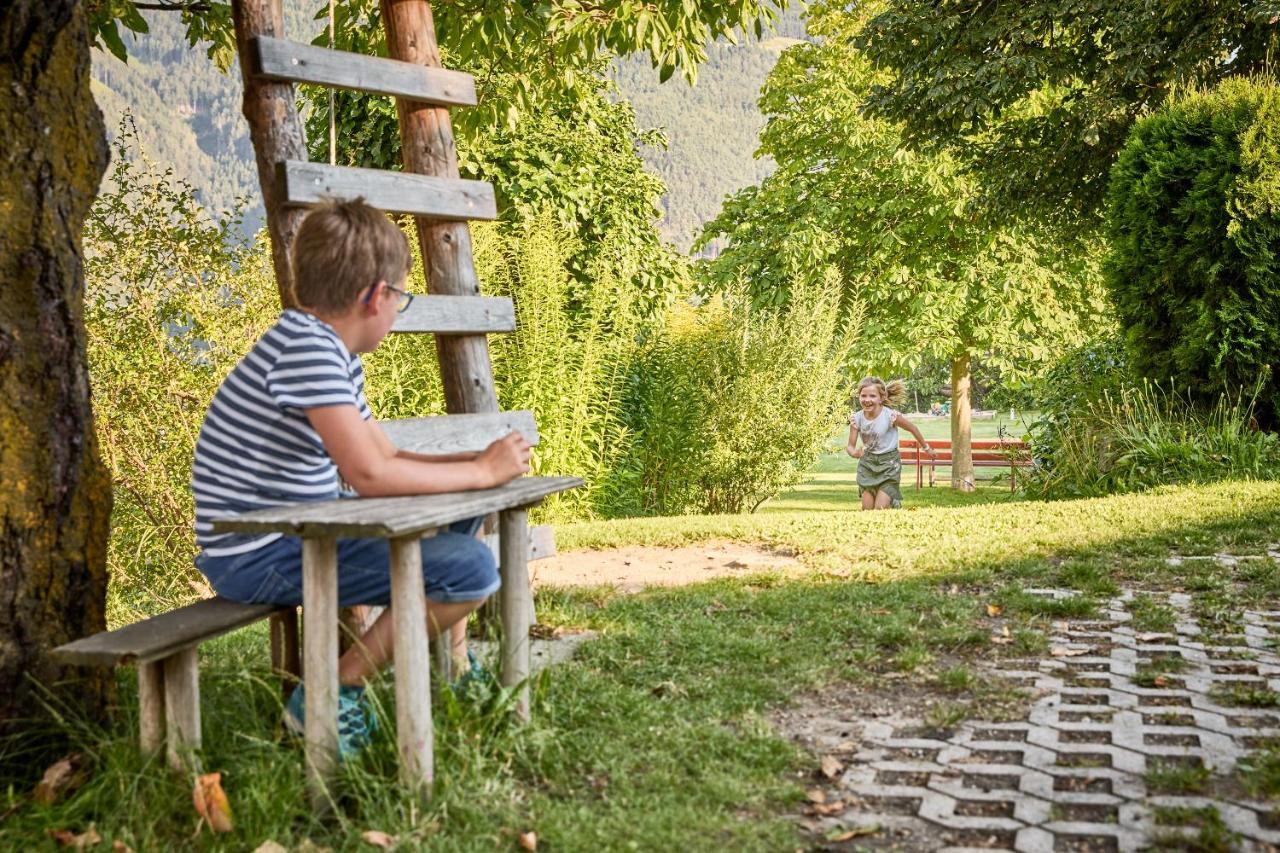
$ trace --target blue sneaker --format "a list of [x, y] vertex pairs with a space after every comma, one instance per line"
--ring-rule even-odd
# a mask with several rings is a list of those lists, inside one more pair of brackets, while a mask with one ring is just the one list
[[460, 676], [453, 681], [450, 686], [456, 695], [461, 695], [469, 692], [473, 685], [477, 687], [485, 687], [496, 684], [496, 679], [491, 671], [482, 665], [472, 650], [468, 648], [467, 655], [469, 668]]
[[[370, 735], [378, 729], [377, 715], [365, 700], [363, 687], [340, 685], [338, 697], [338, 749], [339, 759], [345, 761], [354, 756], [370, 742]], [[283, 716], [286, 729], [296, 736], [303, 737], [305, 733], [304, 719], [305, 697], [303, 684], [299, 684], [292, 693], [286, 705]]]

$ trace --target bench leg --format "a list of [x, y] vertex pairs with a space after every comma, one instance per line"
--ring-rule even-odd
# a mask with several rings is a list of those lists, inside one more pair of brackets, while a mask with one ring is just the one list
[[302, 676], [299, 646], [298, 617], [296, 607], [272, 615], [269, 620], [272, 673], [281, 680], [282, 691], [286, 700]]
[[437, 689], [444, 689], [453, 679], [452, 634], [452, 628], [441, 632], [431, 644], [437, 676], [441, 679]]
[[309, 538], [303, 540], [303, 608], [305, 684], [305, 704], [304, 721], [307, 783], [312, 809], [320, 814], [329, 811], [331, 802], [328, 786], [337, 762], [338, 630], [337, 560], [336, 538]]
[[170, 766], [175, 770], [181, 771], [187, 768], [187, 760], [191, 752], [201, 747], [201, 731], [198, 668], [198, 653], [196, 648], [189, 648], [176, 652], [163, 660], [163, 688], [167, 735], [167, 755]]
[[520, 721], [528, 721], [530, 714], [529, 693], [527, 683], [531, 668], [529, 634], [533, 607], [528, 568], [527, 510], [520, 508], [503, 511], [500, 515], [500, 564], [502, 583], [499, 594], [503, 626], [501, 648], [501, 682], [506, 688], [521, 685], [515, 701], [516, 716]]
[[[418, 535], [391, 539], [390, 544], [390, 571], [394, 648], [397, 734], [401, 781], [407, 787], [427, 796], [433, 776], [433, 739], [428, 639], [420, 544]], [[440, 644], [447, 648], [449, 633], [440, 633]]]
[[137, 668], [138, 682], [140, 737], [140, 747], [143, 754], [147, 756], [154, 755], [164, 744], [166, 734], [165, 729], [164, 665], [161, 660], [138, 664]]

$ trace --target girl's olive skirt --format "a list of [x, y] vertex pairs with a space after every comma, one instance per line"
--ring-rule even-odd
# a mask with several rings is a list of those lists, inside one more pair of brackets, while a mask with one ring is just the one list
[[881, 493], [889, 494], [891, 500], [890, 507], [899, 509], [903, 503], [900, 490], [901, 460], [899, 449], [895, 449], [884, 453], [864, 453], [860, 459], [857, 469], [857, 480], [860, 496], [869, 492], [874, 497]]

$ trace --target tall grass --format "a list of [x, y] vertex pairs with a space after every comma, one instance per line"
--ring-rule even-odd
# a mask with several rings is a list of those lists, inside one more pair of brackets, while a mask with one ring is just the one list
[[1196, 405], [1188, 394], [1146, 382], [1105, 392], [1099, 399], [1086, 403], [1057, 428], [1053, 450], [1024, 482], [1029, 493], [1048, 498], [1093, 496], [1144, 489], [1159, 485], [1207, 483], [1227, 479], [1274, 479], [1280, 476], [1280, 436], [1259, 430], [1254, 415], [1256, 396], [1220, 396], [1211, 408]]

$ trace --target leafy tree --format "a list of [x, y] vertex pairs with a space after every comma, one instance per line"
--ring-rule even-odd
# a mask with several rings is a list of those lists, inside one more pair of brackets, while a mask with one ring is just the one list
[[1107, 228], [1111, 249], [1105, 271], [1136, 374], [1158, 382], [1171, 382], [1202, 403], [1211, 404], [1219, 398], [1260, 393], [1257, 415], [1266, 426], [1280, 425], [1280, 399], [1276, 385], [1280, 372], [1280, 113], [1280, 87], [1269, 81], [1231, 80], [1212, 91], [1183, 97], [1137, 123], [1114, 168], [1107, 199]]
[[777, 170], [759, 186], [735, 194], [699, 240], [725, 238], [729, 247], [703, 270], [713, 288], [744, 286], [758, 306], [786, 303], [793, 284], [833, 267], [843, 276], [845, 307], [866, 306], [857, 360], [869, 369], [907, 370], [929, 357], [948, 359], [952, 369], [952, 437], [957, 457], [955, 484], [971, 481], [967, 390], [973, 357], [982, 358], [1009, 377], [1030, 373], [1063, 345], [1083, 339], [1083, 323], [1096, 323], [1104, 308], [1096, 273], [1096, 250], [1088, 244], [1062, 247], [1023, 225], [997, 227], [971, 212], [977, 188], [960, 163], [945, 153], [923, 153], [905, 148], [899, 126], [863, 115], [864, 100], [876, 82], [883, 80], [854, 46], [864, 16], [833, 4], [812, 7], [808, 27], [817, 40], [785, 51], [761, 96], [761, 109], [768, 117], [759, 153], [777, 160]]
[[1002, 210], [1037, 215], [1070, 226], [1097, 224], [1109, 168], [1136, 118], [1163, 104], [1174, 92], [1192, 86], [1210, 86], [1228, 77], [1265, 72], [1275, 60], [1279, 6], [1274, 0], [1071, 0], [1023, 0], [1019, 2], [890, 0], [856, 37], [856, 43], [885, 75], [870, 91], [865, 107], [869, 115], [903, 123], [903, 141], [919, 149], [939, 144], [956, 149], [980, 174], [984, 194]]

